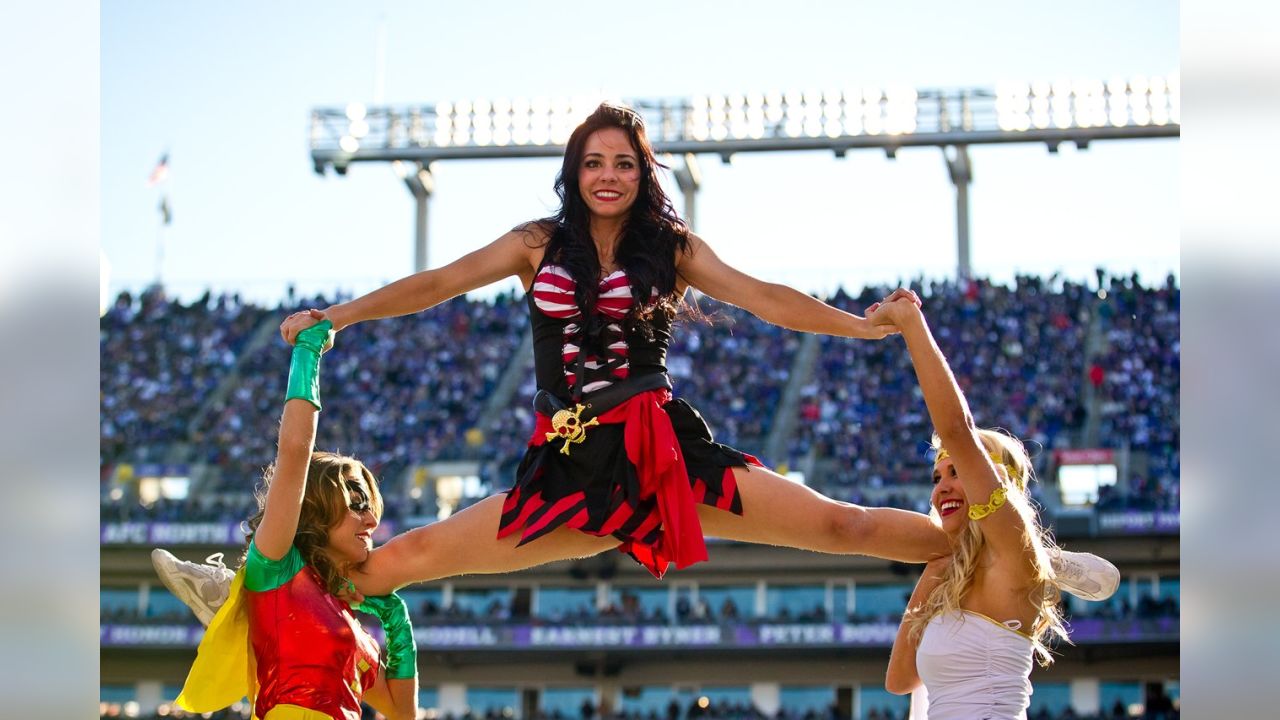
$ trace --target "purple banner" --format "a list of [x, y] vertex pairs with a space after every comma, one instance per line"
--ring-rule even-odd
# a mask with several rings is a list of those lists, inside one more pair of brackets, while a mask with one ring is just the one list
[[[556, 649], [731, 649], [768, 647], [787, 648], [890, 648], [898, 625], [887, 621], [867, 623], [690, 625], [587, 625], [575, 626], [539, 625], [425, 625], [414, 628], [415, 638], [422, 649], [480, 650], [484, 649], [523, 650]], [[1072, 642], [1083, 644], [1143, 641], [1176, 641], [1179, 636], [1179, 618], [1109, 620], [1090, 618], [1073, 620], [1070, 624]], [[103, 625], [99, 634], [102, 647], [193, 647], [198, 644], [204, 630], [197, 626], [171, 625]], [[381, 628], [371, 627], [370, 632], [381, 639]]]
[[1101, 512], [1098, 517], [1098, 529], [1101, 534], [1144, 534], [1177, 533], [1180, 529], [1180, 514], [1176, 511], [1151, 511], [1130, 510], [1118, 512]]
[[104, 523], [101, 527], [101, 543], [105, 545], [116, 544], [138, 544], [152, 546], [196, 545], [243, 545], [244, 538], [237, 523], [210, 522], [194, 523], [144, 522], [127, 522], [123, 523]]
[[[102, 545], [143, 545], [151, 547], [167, 547], [187, 545], [239, 546], [244, 544], [245, 538], [240, 528], [240, 523], [214, 522], [116, 522], [101, 524], [100, 539]], [[374, 532], [374, 543], [381, 543], [390, 539], [395, 533], [395, 524], [386, 520]]]
[[1070, 620], [1068, 628], [1072, 641], [1078, 644], [1086, 643], [1144, 641], [1178, 641], [1180, 634], [1180, 617], [1161, 617], [1146, 619], [1130, 619], [1110, 620], [1098, 618], [1086, 618]]
[[100, 647], [195, 647], [203, 636], [204, 628], [200, 626], [178, 625], [103, 625], [100, 629]]

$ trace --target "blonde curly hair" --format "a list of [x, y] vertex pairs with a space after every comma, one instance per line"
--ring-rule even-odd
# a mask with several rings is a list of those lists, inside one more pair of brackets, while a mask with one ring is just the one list
[[[1054, 542], [1047, 530], [1041, 529], [1026, 490], [1034, 476], [1031, 461], [1024, 445], [1016, 438], [997, 430], [979, 429], [978, 434], [985, 448], [994, 458], [998, 456], [1005, 471], [996, 471], [1006, 492], [1006, 502], [1021, 516], [1026, 530], [1023, 539], [1025, 546], [1031, 550], [1035, 568], [1028, 599], [1038, 610], [1037, 617], [1029, 633], [1040, 664], [1045, 667], [1053, 662], [1048, 640], [1055, 638], [1070, 642], [1059, 606], [1061, 595], [1055, 581], [1046, 547]], [[969, 519], [960, 533], [951, 562], [946, 568], [941, 582], [918, 609], [907, 612], [906, 620], [912, 641], [918, 643], [929, 621], [936, 616], [960, 611], [963, 599], [971, 588], [985, 543], [981, 521]], [[936, 451], [941, 449], [941, 439], [935, 434], [931, 442]], [[937, 519], [936, 508], [929, 511]]]

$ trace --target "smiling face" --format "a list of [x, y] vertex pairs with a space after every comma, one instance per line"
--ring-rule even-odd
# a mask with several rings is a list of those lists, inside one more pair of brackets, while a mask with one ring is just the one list
[[371, 532], [378, 526], [379, 521], [371, 504], [369, 489], [364, 479], [358, 476], [350, 476], [344, 480], [347, 490], [347, 509], [327, 531], [327, 541], [324, 551], [338, 567], [347, 567], [359, 564], [366, 560], [373, 547]]
[[604, 218], [616, 218], [625, 216], [637, 199], [641, 184], [641, 170], [637, 151], [632, 145], [626, 132], [618, 128], [604, 128], [591, 134], [585, 144], [582, 163], [578, 169], [578, 183], [581, 196], [593, 216]]
[[961, 481], [956, 472], [953, 461], [949, 457], [943, 459], [936, 464], [933, 473], [934, 486], [931, 496], [931, 506], [941, 518], [943, 530], [949, 534], [958, 534], [968, 521], [968, 504]]

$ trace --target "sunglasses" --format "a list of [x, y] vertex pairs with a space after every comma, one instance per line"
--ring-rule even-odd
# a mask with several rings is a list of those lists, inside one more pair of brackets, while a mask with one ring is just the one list
[[372, 508], [369, 499], [362, 486], [357, 483], [347, 481], [346, 485], [349, 492], [355, 493], [359, 498], [348, 503], [348, 508], [352, 511], [358, 514], [362, 514], [366, 512], [372, 512]]

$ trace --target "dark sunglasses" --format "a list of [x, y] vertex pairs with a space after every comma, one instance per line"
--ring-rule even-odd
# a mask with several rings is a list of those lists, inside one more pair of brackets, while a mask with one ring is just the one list
[[346, 483], [348, 491], [354, 493], [358, 496], [357, 500], [349, 502], [348, 505], [349, 509], [358, 514], [373, 511], [368, 497], [363, 488], [358, 483], [350, 482]]

